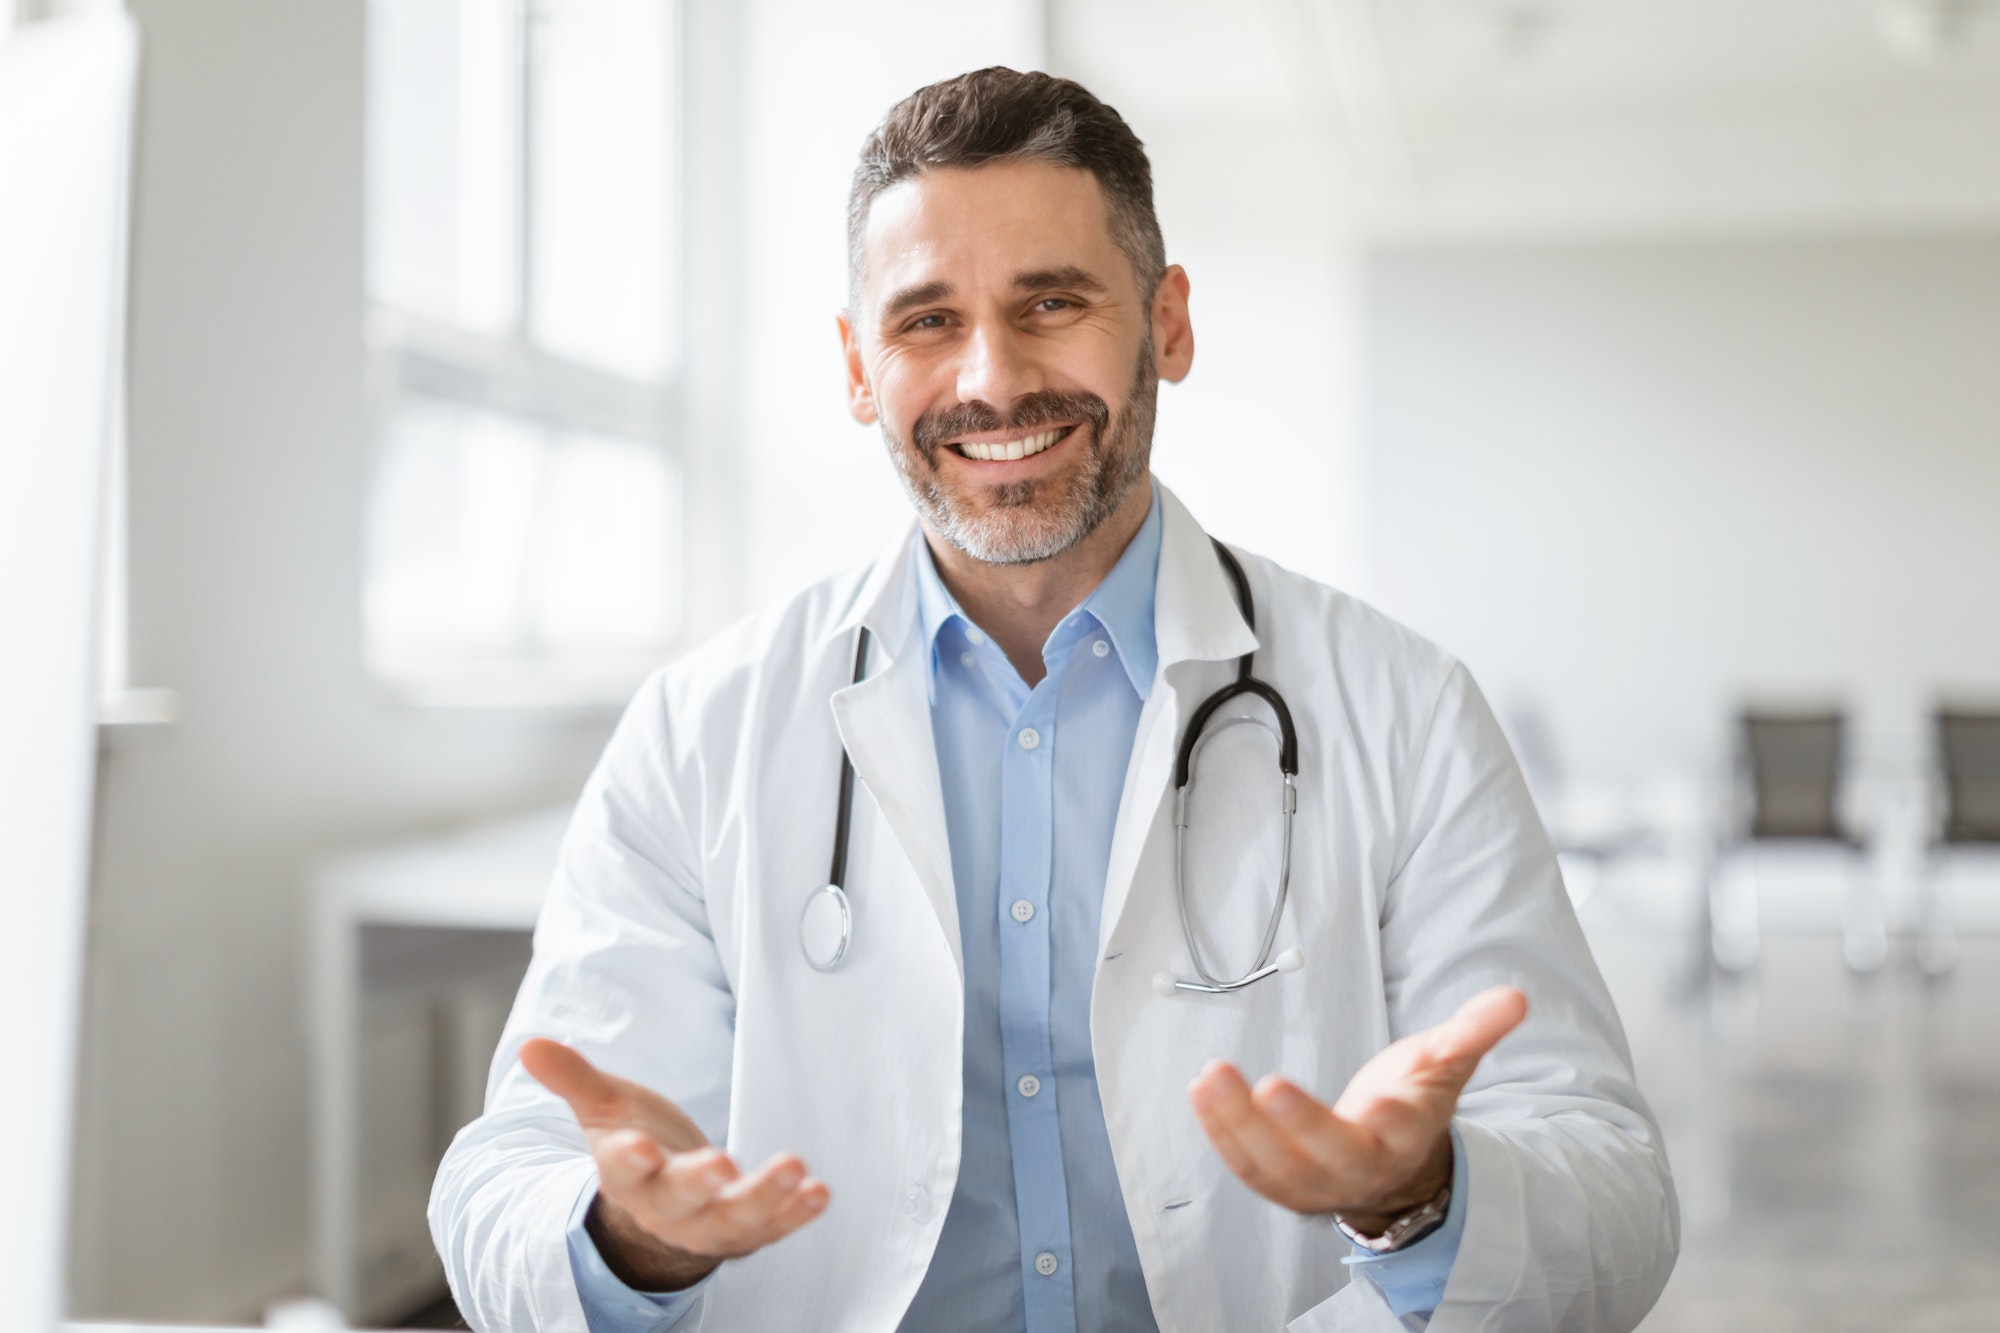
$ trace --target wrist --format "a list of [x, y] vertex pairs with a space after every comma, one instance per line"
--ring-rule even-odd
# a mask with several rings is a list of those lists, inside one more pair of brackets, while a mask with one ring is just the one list
[[605, 1264], [619, 1281], [636, 1291], [658, 1293], [676, 1292], [691, 1287], [714, 1271], [721, 1261], [716, 1257], [697, 1255], [667, 1244], [648, 1232], [631, 1213], [598, 1193], [591, 1203], [585, 1218], [585, 1229]]
[[1450, 1132], [1441, 1133], [1423, 1163], [1411, 1177], [1381, 1197], [1357, 1208], [1337, 1210], [1336, 1221], [1357, 1239], [1381, 1237], [1396, 1223], [1427, 1205], [1438, 1204], [1440, 1221], [1453, 1177], [1454, 1153]]

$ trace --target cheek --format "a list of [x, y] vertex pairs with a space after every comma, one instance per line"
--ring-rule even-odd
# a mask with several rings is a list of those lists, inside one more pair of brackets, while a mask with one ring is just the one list
[[924, 412], [934, 407], [951, 405], [948, 385], [941, 396], [930, 368], [919, 358], [892, 352], [880, 355], [870, 369], [869, 381], [878, 416], [901, 439], [908, 440], [913, 425]]

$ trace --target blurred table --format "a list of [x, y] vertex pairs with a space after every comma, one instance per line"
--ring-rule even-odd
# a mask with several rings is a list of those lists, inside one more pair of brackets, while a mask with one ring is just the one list
[[467, 932], [505, 934], [507, 948], [526, 951], [519, 936], [531, 932], [552, 875], [568, 810], [553, 809], [474, 826], [456, 832], [353, 849], [322, 864], [313, 881], [308, 1008], [313, 1069], [311, 1244], [316, 1289], [351, 1318], [385, 1317], [381, 1306], [398, 1295], [368, 1290], [363, 1276], [359, 1207], [363, 1175], [361, 1046], [363, 997], [371, 987], [439, 982], [467, 952]]

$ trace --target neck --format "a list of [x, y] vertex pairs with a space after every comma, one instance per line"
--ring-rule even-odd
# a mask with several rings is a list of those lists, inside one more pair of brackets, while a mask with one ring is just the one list
[[1033, 687], [1046, 675], [1041, 650], [1058, 623], [1099, 586], [1143, 525], [1152, 502], [1151, 477], [1142, 477], [1104, 521], [1076, 545], [1048, 560], [1022, 565], [992, 564], [975, 559], [926, 528], [925, 536], [940, 578], [963, 610], [1005, 653], [1023, 680]]

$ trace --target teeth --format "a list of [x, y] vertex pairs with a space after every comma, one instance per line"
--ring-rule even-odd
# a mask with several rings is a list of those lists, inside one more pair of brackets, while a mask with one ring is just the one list
[[1020, 439], [1003, 443], [960, 442], [959, 447], [968, 458], [981, 461], [1010, 461], [1032, 456], [1049, 447], [1062, 437], [1066, 428], [1056, 428]]

